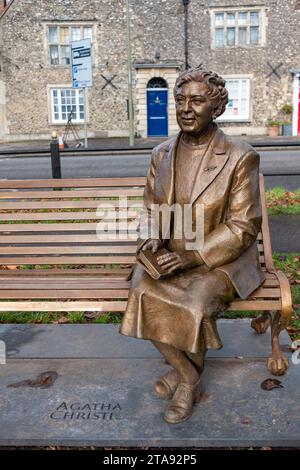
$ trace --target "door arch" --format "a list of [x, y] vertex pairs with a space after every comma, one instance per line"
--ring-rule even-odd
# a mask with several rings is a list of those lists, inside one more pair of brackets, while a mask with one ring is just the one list
[[153, 77], [148, 81], [147, 88], [147, 124], [148, 132], [147, 130], [148, 137], [164, 137], [168, 136], [168, 86], [167, 81], [160, 77]]

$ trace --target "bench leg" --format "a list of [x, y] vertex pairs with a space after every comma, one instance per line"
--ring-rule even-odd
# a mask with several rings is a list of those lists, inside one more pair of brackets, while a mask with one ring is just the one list
[[251, 321], [251, 326], [258, 334], [262, 334], [266, 332], [272, 321], [272, 317], [271, 312], [267, 311], [263, 312], [260, 316], [256, 318]]
[[267, 365], [270, 372], [274, 375], [279, 376], [285, 373], [289, 366], [288, 358], [282, 354], [280, 349], [279, 336], [280, 333], [284, 328], [281, 323], [281, 312], [277, 311], [274, 312], [271, 326], [271, 334], [272, 354], [268, 361]]

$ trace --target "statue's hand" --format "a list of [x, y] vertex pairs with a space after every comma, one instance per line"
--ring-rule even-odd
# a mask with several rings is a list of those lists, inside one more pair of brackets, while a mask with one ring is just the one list
[[153, 252], [151, 253], [156, 253], [161, 246], [162, 248], [163, 243], [162, 240], [156, 239], [150, 239], [144, 244], [141, 250], [143, 251], [147, 250], [151, 250]]
[[197, 266], [201, 264], [195, 255], [196, 254], [192, 251], [188, 252], [170, 252], [166, 254], [162, 255], [157, 258], [158, 264], [165, 270], [169, 272], [173, 272], [179, 269], [185, 270]]

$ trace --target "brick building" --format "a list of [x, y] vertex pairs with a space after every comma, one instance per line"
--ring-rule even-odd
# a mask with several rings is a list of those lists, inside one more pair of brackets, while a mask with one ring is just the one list
[[[136, 133], [141, 136], [172, 135], [177, 131], [172, 90], [178, 72], [187, 64], [194, 66], [202, 63], [226, 78], [230, 98], [226, 113], [220, 118], [220, 124], [230, 134], [265, 134], [268, 120], [282, 119], [281, 107], [293, 103], [293, 133], [300, 132], [299, 105], [300, 50], [297, 46], [300, 42], [300, 0], [129, 0], [131, 25], [135, 123]], [[49, 138], [53, 130], [63, 130], [70, 110], [74, 110], [74, 122], [81, 131], [86, 111], [90, 136], [124, 136], [128, 134], [127, 102], [126, 26], [126, 0], [14, 0], [8, 1], [0, 0], [0, 139], [4, 141], [38, 138]], [[93, 54], [93, 87], [88, 90], [87, 110], [84, 109], [82, 90], [71, 88], [70, 57], [70, 41], [91, 37]]]

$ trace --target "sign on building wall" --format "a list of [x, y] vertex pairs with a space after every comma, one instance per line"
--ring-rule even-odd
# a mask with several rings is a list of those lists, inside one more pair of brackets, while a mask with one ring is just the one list
[[92, 86], [92, 60], [91, 43], [91, 39], [82, 39], [84, 40], [74, 41], [71, 44], [71, 60], [72, 78], [73, 88], [84, 88]]

